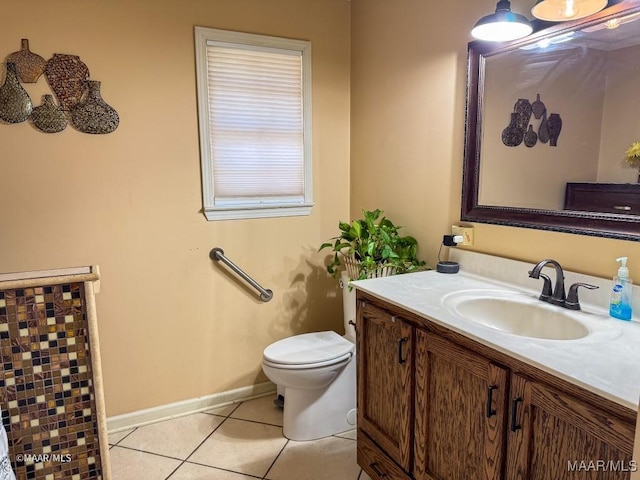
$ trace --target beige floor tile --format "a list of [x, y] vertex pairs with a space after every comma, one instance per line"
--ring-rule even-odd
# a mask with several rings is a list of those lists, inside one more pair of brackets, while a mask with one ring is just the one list
[[[280, 427], [228, 418], [194, 453], [188, 460], [193, 462], [212, 466], [260, 477], [264, 476], [267, 471], [286, 443]], [[295, 475], [289, 479], [294, 479]]]
[[358, 479], [359, 480], [371, 480], [371, 477], [363, 470], [362, 470], [360, 475]]
[[206, 466], [198, 465], [189, 463], [185, 463], [167, 480], [255, 480], [256, 478], [237, 473]]
[[109, 433], [108, 436], [108, 441], [109, 445], [115, 445], [124, 438], [134, 431], [133, 427], [132, 429], [129, 429], [113, 433]]
[[222, 407], [218, 407], [208, 410], [207, 410], [203, 413], [213, 414], [221, 416], [227, 416], [239, 405], [236, 403], [228, 405]]
[[330, 437], [310, 442], [300, 442], [290, 441], [267, 474], [267, 478], [271, 480], [353, 480], [358, 478], [360, 468], [356, 462], [356, 442], [349, 439], [334, 437]]
[[201, 413], [194, 414], [140, 427], [120, 442], [119, 446], [127, 447], [180, 459], [186, 459], [210, 433], [223, 422], [225, 418]]
[[273, 401], [275, 397], [274, 395], [269, 395], [264, 397], [243, 402], [231, 415], [232, 418], [248, 420], [282, 426], [283, 418], [283, 410], [280, 408], [274, 405]]
[[181, 461], [147, 453], [114, 446], [110, 451], [110, 456], [112, 475], [112, 480], [164, 480], [180, 465]]
[[357, 430], [355, 429], [349, 431], [337, 434], [336, 436], [338, 437], [351, 439], [352, 440], [356, 440], [357, 436]]

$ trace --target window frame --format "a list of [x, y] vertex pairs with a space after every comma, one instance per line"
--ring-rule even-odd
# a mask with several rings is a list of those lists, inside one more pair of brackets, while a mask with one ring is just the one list
[[[195, 27], [195, 45], [198, 115], [202, 182], [203, 212], [208, 220], [223, 220], [274, 217], [309, 215], [313, 206], [312, 152], [311, 121], [312, 116], [311, 53], [311, 42], [307, 41], [202, 27]], [[303, 148], [303, 200], [296, 202], [286, 199], [265, 199], [261, 201], [236, 203], [222, 200], [216, 204], [214, 186], [213, 168], [214, 162], [210, 132], [208, 75], [207, 64], [207, 47], [209, 41], [239, 46], [239, 48], [271, 49], [300, 52], [302, 64]]]

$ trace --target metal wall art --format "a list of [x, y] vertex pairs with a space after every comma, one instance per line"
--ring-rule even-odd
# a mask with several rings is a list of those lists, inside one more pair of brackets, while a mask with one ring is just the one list
[[119, 117], [117, 112], [102, 99], [100, 91], [101, 82], [97, 81], [87, 81], [88, 91], [85, 97], [78, 103], [73, 108], [71, 112], [71, 119], [74, 126], [81, 132], [95, 134], [105, 134], [113, 132], [117, 127], [119, 123]]
[[43, 104], [34, 108], [32, 113], [29, 118], [35, 127], [39, 130], [46, 133], [56, 133], [62, 131], [67, 126], [68, 122], [67, 116], [63, 110], [55, 104], [52, 95], [47, 94], [43, 96]]
[[9, 55], [6, 60], [7, 63], [15, 63], [18, 76], [21, 82], [26, 83], [36, 83], [38, 79], [44, 71], [47, 62], [44, 58], [30, 51], [28, 39], [22, 39], [22, 49]]
[[19, 123], [24, 121], [28, 118], [32, 111], [32, 103], [28, 94], [20, 84], [17, 74], [15, 63], [6, 63], [6, 72], [4, 84], [0, 87], [0, 119], [8, 123]]
[[[9, 55], [6, 59], [6, 74], [4, 82], [0, 89], [0, 121], [11, 124], [24, 122], [28, 119], [37, 130], [47, 133], [56, 133], [64, 130], [69, 123], [80, 132], [94, 134], [105, 134], [113, 132], [119, 126], [119, 117], [117, 111], [103, 100], [100, 90], [100, 82], [90, 79], [89, 69], [79, 56], [55, 53], [48, 61], [30, 51], [28, 39], [22, 39], [22, 49]], [[34, 108], [26, 90], [22, 87], [21, 83], [36, 83], [43, 72], [52, 93], [43, 96], [42, 104]], [[54, 102], [54, 94], [58, 104]]]
[[[551, 113], [547, 118], [547, 109], [544, 103], [540, 99], [540, 94], [536, 94], [536, 100], [532, 103], [527, 99], [518, 99], [514, 105], [514, 107], [509, 125], [502, 132], [502, 141], [504, 145], [511, 147], [517, 146], [524, 142], [526, 147], [534, 147], [538, 142], [546, 144], [548, 141], [550, 146], [557, 146], [557, 142], [562, 128], [562, 121], [559, 114]], [[535, 120], [539, 120], [536, 131], [531, 121], [532, 114]]]
[[85, 83], [89, 78], [89, 68], [81, 61], [79, 56], [63, 54], [54, 54], [52, 58], [47, 62], [45, 70], [45, 76], [49, 85], [56, 96], [62, 110], [69, 111], [80, 101], [86, 87]]

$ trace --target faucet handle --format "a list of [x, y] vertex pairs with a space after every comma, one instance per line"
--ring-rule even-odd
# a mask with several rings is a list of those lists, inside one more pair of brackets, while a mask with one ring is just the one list
[[568, 295], [565, 304], [565, 308], [573, 310], [580, 310], [581, 308], [579, 303], [578, 294], [578, 288], [583, 287], [589, 289], [596, 289], [600, 287], [590, 284], [577, 282], [570, 286]]
[[[552, 283], [550, 277], [545, 274], [540, 273], [539, 275], [543, 280], [543, 288], [541, 293], [539, 299], [544, 301], [548, 301], [552, 294]], [[529, 275], [531, 276], [532, 272], [528, 271]]]

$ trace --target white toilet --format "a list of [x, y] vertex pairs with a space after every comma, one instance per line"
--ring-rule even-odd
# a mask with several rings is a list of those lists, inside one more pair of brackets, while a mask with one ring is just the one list
[[349, 321], [355, 321], [355, 291], [348, 292], [347, 278], [343, 276], [344, 319], [346, 335], [343, 337], [332, 331], [317, 332], [298, 335], [280, 340], [266, 347], [263, 353], [262, 367], [265, 374], [278, 388], [278, 393], [284, 395], [284, 409], [283, 430], [284, 436], [292, 440], [303, 441], [326, 437], [355, 428], [356, 418], [356, 382], [355, 329]]

